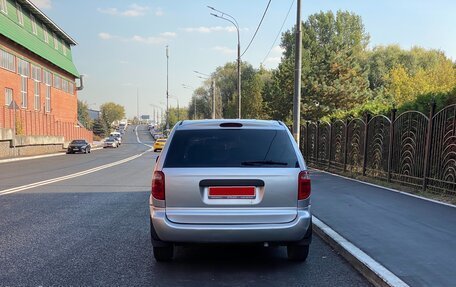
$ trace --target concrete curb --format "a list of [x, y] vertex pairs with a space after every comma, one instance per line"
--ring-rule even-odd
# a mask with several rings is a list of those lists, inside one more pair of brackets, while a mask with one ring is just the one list
[[394, 274], [357, 247], [314, 216], [313, 216], [312, 220], [314, 232], [327, 243], [343, 257], [374, 286], [381, 287], [406, 287], [410, 286], [407, 284]]
[[[49, 154], [40, 155], [27, 157], [22, 157], [6, 159], [0, 160], [0, 164], [5, 163], [21, 161], [28, 160], [44, 158], [57, 156], [61, 156], [66, 154], [63, 150], [62, 152]], [[103, 149], [103, 147], [98, 147], [94, 148], [90, 150], [93, 151]]]

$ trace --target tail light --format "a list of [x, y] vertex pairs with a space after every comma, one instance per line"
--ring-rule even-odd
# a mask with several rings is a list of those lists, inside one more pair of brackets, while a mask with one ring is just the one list
[[311, 182], [309, 173], [306, 171], [302, 171], [299, 173], [298, 184], [298, 200], [303, 200], [309, 198], [311, 193]]
[[153, 175], [152, 184], [152, 192], [151, 190], [152, 196], [156, 199], [161, 200], [165, 200], [165, 176], [163, 172], [161, 171], [155, 171]]

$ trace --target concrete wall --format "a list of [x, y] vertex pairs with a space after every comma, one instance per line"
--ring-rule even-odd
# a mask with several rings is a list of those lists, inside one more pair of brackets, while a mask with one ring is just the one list
[[60, 152], [64, 151], [64, 137], [58, 136], [16, 136], [15, 139], [16, 147], [14, 150], [13, 138], [12, 140], [13, 130], [11, 129], [0, 129], [0, 158], [17, 157], [24, 156], [28, 156], [51, 153]]

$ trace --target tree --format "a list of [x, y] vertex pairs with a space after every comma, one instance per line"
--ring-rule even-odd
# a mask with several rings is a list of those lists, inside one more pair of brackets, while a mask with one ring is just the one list
[[[366, 100], [370, 94], [367, 69], [365, 63], [365, 53], [370, 36], [365, 32], [361, 17], [349, 12], [338, 11], [335, 15], [330, 11], [311, 15], [303, 25], [302, 82], [302, 100], [303, 114], [305, 118], [316, 119], [339, 110], [351, 109], [361, 102]], [[283, 34], [281, 46], [285, 49], [282, 68], [282, 72], [288, 75], [292, 74], [294, 50], [294, 31], [288, 31]], [[281, 89], [286, 88], [281, 94], [290, 94], [288, 83], [285, 87], [278, 85]], [[277, 75], [277, 79], [284, 80], [281, 75]], [[285, 111], [281, 111], [282, 115], [289, 114]]]
[[387, 78], [387, 88], [392, 97], [392, 102], [395, 106], [399, 107], [407, 103], [415, 101], [419, 95], [437, 93], [449, 93], [456, 85], [456, 71], [451, 60], [447, 58], [443, 52], [415, 47], [404, 56], [405, 60], [391, 69]]
[[101, 118], [104, 122], [107, 127], [111, 127], [111, 126], [114, 121], [118, 121], [124, 118], [125, 116], [125, 109], [123, 106], [116, 104], [112, 102], [108, 102], [100, 106]]
[[280, 120], [284, 121], [287, 125], [292, 123], [293, 96], [294, 90], [294, 61], [290, 58], [284, 58], [277, 68], [272, 72], [271, 79], [265, 83], [263, 90], [263, 107], [266, 118]]
[[96, 119], [93, 124], [93, 133], [98, 136], [101, 137], [105, 137], [108, 132], [108, 128], [106, 125], [105, 121], [100, 117], [101, 118]]
[[[207, 86], [208, 85], [197, 88], [194, 92], [192, 98], [189, 104], [188, 111], [188, 119], [206, 119], [211, 118], [212, 114], [212, 98], [210, 92]], [[196, 115], [195, 113], [196, 110]]]
[[87, 103], [80, 100], [77, 101], [77, 106], [78, 118], [79, 122], [86, 128], [90, 130], [91, 128], [92, 130], [92, 121], [89, 116], [89, 108]]
[[[188, 113], [188, 109], [186, 108], [178, 108], [180, 109], [170, 107], [169, 110], [169, 122], [170, 130], [178, 121], [187, 120], [189, 119]], [[163, 124], [166, 126], [166, 123]]]

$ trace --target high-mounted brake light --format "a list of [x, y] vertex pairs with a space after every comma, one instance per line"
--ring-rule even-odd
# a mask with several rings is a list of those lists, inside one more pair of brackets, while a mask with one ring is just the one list
[[165, 176], [163, 172], [161, 171], [155, 171], [153, 175], [152, 184], [152, 188], [151, 192], [153, 197], [156, 199], [161, 200], [165, 200]]
[[311, 183], [310, 176], [308, 172], [309, 171], [302, 171], [299, 173], [298, 184], [298, 200], [303, 200], [309, 198], [311, 193]]
[[243, 127], [243, 124], [234, 122], [225, 122], [227, 123], [222, 123], [218, 126], [223, 127]]

